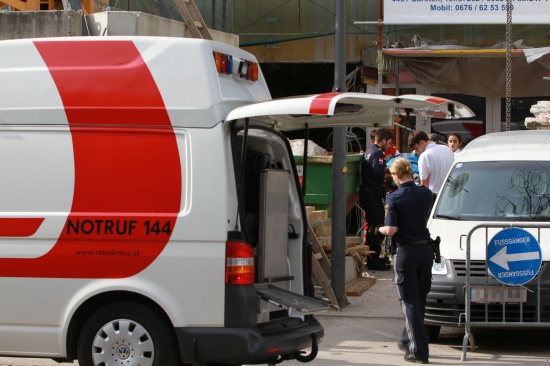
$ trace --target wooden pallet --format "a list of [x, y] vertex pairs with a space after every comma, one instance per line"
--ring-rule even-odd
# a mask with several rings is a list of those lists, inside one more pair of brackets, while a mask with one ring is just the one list
[[376, 283], [377, 279], [373, 277], [361, 277], [352, 281], [346, 285], [345, 291], [347, 296], [359, 296], [366, 291], [372, 286]]

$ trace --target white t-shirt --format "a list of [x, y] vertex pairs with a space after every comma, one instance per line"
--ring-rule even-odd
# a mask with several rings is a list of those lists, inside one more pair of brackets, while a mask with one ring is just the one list
[[448, 146], [436, 144], [430, 141], [426, 146], [425, 151], [420, 156], [418, 162], [419, 174], [420, 180], [428, 180], [429, 188], [433, 193], [438, 194], [442, 186], [444, 180], [454, 161], [455, 157], [452, 151]]

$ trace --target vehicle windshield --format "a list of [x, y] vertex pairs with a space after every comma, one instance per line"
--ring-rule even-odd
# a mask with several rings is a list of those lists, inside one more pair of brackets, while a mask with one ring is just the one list
[[460, 163], [454, 166], [440, 194], [440, 199], [436, 208], [435, 217], [452, 220], [495, 221], [550, 221], [550, 162], [544, 161], [491, 161], [489, 162], [476, 162]]

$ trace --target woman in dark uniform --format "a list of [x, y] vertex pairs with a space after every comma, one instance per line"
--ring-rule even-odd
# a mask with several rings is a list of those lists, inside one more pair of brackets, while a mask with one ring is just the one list
[[405, 360], [409, 362], [426, 364], [429, 357], [428, 338], [424, 330], [424, 318], [426, 302], [426, 298], [431, 286], [431, 272], [434, 256], [434, 250], [430, 241], [430, 235], [427, 224], [432, 205], [432, 192], [425, 187], [414, 184], [412, 167], [410, 161], [400, 157], [391, 164], [390, 171], [394, 182], [398, 185], [398, 189], [387, 196], [386, 203], [387, 213], [384, 226], [377, 228], [380, 234], [391, 236], [397, 245], [397, 249], [394, 258], [395, 275], [394, 280], [404, 316], [405, 327], [398, 345], [399, 349], [405, 352]]

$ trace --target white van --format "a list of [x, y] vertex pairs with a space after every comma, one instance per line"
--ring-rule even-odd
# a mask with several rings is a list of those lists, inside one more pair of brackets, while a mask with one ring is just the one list
[[0, 356], [38, 357], [78, 361], [81, 366], [129, 365], [154, 366], [275, 363], [292, 358], [304, 362], [314, 360], [324, 330], [312, 314], [328, 309], [326, 302], [312, 298], [311, 254], [304, 206], [290, 145], [280, 131], [309, 127], [350, 126], [391, 126], [397, 109], [432, 109], [458, 116], [472, 113], [465, 107], [440, 98], [417, 96], [392, 97], [354, 93], [333, 93], [273, 101], [254, 55], [223, 43], [192, 39], [141, 37], [79, 37], [47, 39], [29, 39], [0, 42], [0, 260]]
[[[550, 130], [526, 130], [494, 133], [481, 136], [469, 143], [458, 156], [447, 177], [445, 185], [437, 199], [428, 224], [432, 238], [440, 237], [442, 262], [438, 265], [434, 263], [431, 290], [427, 299], [425, 323], [428, 334], [433, 341], [438, 337], [441, 326], [457, 327], [464, 326], [465, 316], [467, 240], [470, 233], [470, 288], [484, 287], [486, 278], [489, 288], [487, 294], [489, 301], [470, 301], [471, 321], [504, 322], [522, 321], [527, 324], [537, 322], [537, 312], [541, 314], [541, 321], [550, 321], [550, 275], [548, 263], [550, 259], [550, 169]], [[538, 225], [542, 226], [524, 229], [539, 240], [542, 254], [540, 271], [537, 275], [540, 280], [540, 308], [537, 308], [536, 280], [510, 290], [492, 275], [486, 276], [486, 250], [493, 237], [505, 228]], [[511, 294], [517, 298], [505, 297]]]

